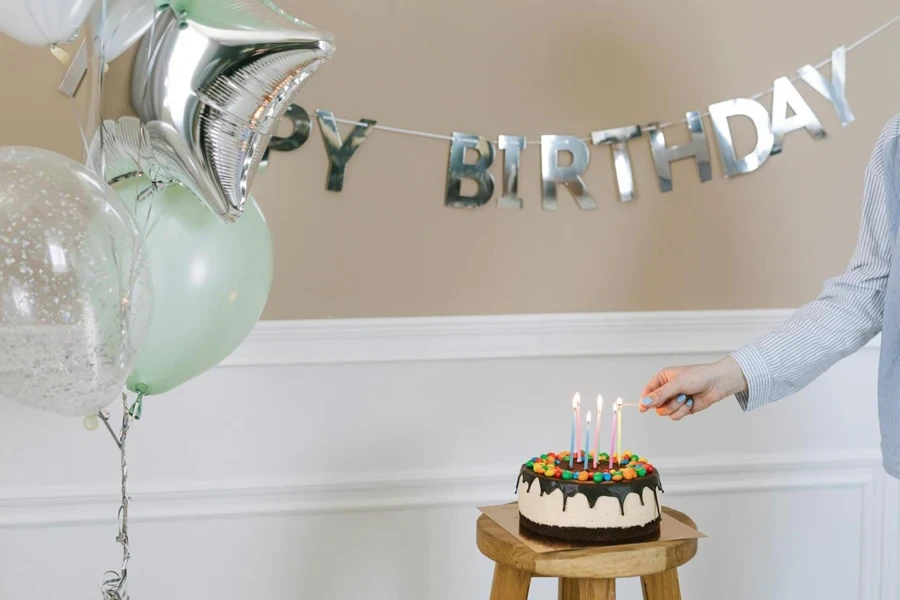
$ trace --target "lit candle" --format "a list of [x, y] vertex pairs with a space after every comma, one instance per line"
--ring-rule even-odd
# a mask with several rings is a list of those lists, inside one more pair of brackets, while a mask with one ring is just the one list
[[623, 400], [620, 398], [618, 398], [617, 403], [617, 449], [618, 459], [621, 463], [622, 459], [622, 410]]
[[570, 444], [569, 467], [570, 471], [573, 467], [574, 456], [576, 447], [575, 445], [576, 441], [576, 429], [577, 413], [578, 393], [573, 398], [572, 404], [573, 408], [571, 433]]
[[582, 427], [580, 407], [580, 394], [576, 392], [575, 397], [576, 419], [576, 451], [580, 451], [582, 447], [581, 445], [582, 435]]
[[584, 471], [588, 471], [590, 466], [588, 457], [591, 444], [591, 412], [588, 410], [586, 419], [585, 438], [584, 461]]
[[593, 465], [595, 471], [598, 467], [600, 438], [600, 428], [602, 416], [602, 412], [603, 400], [602, 395], [598, 395], [597, 402], [597, 418], [595, 428], [594, 454]]
[[614, 465], [613, 457], [615, 452], [616, 436], [616, 426], [618, 419], [618, 405], [614, 403], [613, 406], [613, 417], [611, 439], [611, 447], [609, 455], [609, 469], [611, 472], [615, 470]]

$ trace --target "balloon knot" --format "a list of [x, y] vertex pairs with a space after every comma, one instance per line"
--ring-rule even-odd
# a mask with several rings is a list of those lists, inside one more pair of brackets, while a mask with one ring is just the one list
[[69, 64], [70, 59], [70, 54], [66, 51], [55, 44], [50, 46], [50, 50], [54, 57], [63, 65]]

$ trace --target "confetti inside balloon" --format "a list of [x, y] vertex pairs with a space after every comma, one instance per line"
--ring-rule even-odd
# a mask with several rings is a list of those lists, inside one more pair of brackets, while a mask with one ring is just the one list
[[114, 401], [121, 392], [147, 334], [151, 312], [152, 290], [144, 245], [133, 218], [112, 188], [82, 165], [49, 151], [29, 148], [0, 148], [0, 398], [68, 416], [89, 416]]

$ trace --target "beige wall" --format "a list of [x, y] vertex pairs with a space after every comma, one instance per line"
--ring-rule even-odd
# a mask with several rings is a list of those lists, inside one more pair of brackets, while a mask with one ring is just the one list
[[[442, 206], [448, 143], [375, 132], [350, 163], [343, 194], [325, 192], [327, 162], [318, 131], [298, 152], [275, 155], [268, 172], [257, 181], [253, 192], [265, 210], [276, 240], [276, 279], [266, 318], [353, 317], [587, 311], [791, 307], [814, 296], [824, 278], [843, 269], [853, 248], [860, 209], [862, 171], [883, 122], [900, 109], [900, 79], [894, 71], [900, 48], [899, 25], [849, 55], [847, 92], [858, 121], [842, 129], [830, 105], [805, 86], [799, 86], [825, 125], [830, 138], [815, 143], [803, 131], [789, 135], [785, 151], [757, 172], [729, 181], [723, 179], [713, 140], [714, 181], [700, 185], [692, 162], [674, 166], [675, 192], [659, 194], [646, 137], [631, 144], [638, 194], [637, 202], [618, 203], [608, 149], [596, 149], [586, 179], [601, 208], [584, 214], [562, 189], [557, 213], [541, 210], [539, 150], [531, 147], [523, 156], [521, 192], [527, 204], [521, 212], [497, 210], [495, 202], [471, 213]], [[486, 135], [568, 133], [677, 118], [687, 110], [704, 110], [709, 103], [755, 92], [806, 62], [816, 62], [841, 43], [852, 41], [897, 13], [895, 1], [881, 0], [855, 4], [826, 0], [810, 11], [808, 2], [644, 2], [513, 0], [433, 2], [350, 0], [340, 3], [281, 0], [282, 7], [337, 35], [338, 51], [333, 61], [311, 80], [298, 101], [307, 109], [326, 108], [345, 118], [375, 117], [384, 124], [449, 133], [455, 130]], [[0, 144], [44, 145], [77, 156], [79, 145], [70, 105], [54, 93], [60, 68], [47, 53], [2, 40]], [[109, 91], [120, 114], [127, 87], [125, 58], [114, 68]], [[686, 139], [682, 128], [668, 130], [670, 144]]]

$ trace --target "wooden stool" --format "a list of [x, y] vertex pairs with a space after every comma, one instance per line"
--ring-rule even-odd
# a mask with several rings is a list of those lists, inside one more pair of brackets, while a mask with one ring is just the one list
[[[531, 577], [559, 577], [559, 600], [615, 600], [615, 578], [641, 576], [644, 600], [681, 600], [677, 568], [693, 558], [697, 550], [697, 539], [650, 543], [637, 546], [613, 546], [543, 553], [534, 552], [485, 515], [481, 515], [477, 522], [477, 544], [480, 551], [496, 563], [490, 600], [527, 600]], [[663, 512], [695, 529], [695, 523], [682, 513], [663, 506]]]

